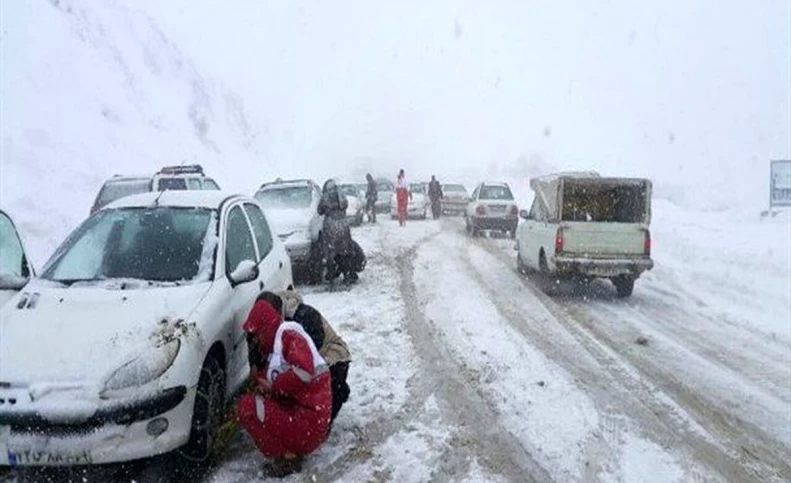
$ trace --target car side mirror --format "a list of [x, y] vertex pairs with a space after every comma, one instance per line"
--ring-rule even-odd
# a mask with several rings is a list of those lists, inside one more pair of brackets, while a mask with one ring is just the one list
[[526, 220], [530, 220], [531, 218], [529, 212], [526, 210], [521, 210], [519, 213], [521, 218]]
[[259, 268], [257, 264], [251, 260], [244, 260], [239, 263], [236, 269], [229, 274], [228, 277], [231, 283], [232, 287], [242, 284], [251, 282], [258, 278], [259, 274]]

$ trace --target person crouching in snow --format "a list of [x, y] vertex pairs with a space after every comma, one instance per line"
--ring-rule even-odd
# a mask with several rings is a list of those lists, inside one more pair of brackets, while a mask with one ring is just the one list
[[331, 379], [326, 363], [303, 328], [295, 322], [284, 322], [280, 312], [264, 299], [255, 302], [243, 326], [248, 341], [248, 355], [251, 369], [250, 378], [255, 390], [243, 396], [239, 401], [237, 411], [239, 423], [251, 437], [260, 452], [266, 457], [274, 459], [264, 469], [267, 476], [282, 477], [301, 471], [303, 458], [317, 449], [328, 437], [332, 406]]
[[302, 297], [293, 290], [287, 290], [279, 294], [282, 301], [284, 317], [288, 320], [292, 320], [300, 324], [311, 337], [318, 348], [321, 355], [328, 364], [331, 376], [332, 394], [332, 406], [331, 423], [335, 420], [343, 404], [348, 400], [351, 391], [347, 379], [351, 357], [349, 349], [345, 341], [341, 338], [318, 310], [311, 306], [304, 303]]

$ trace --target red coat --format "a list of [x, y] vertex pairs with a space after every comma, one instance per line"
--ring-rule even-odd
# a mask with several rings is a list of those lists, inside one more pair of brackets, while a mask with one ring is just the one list
[[330, 373], [310, 338], [298, 324], [291, 322], [283, 322], [281, 316], [266, 301], [257, 301], [252, 309], [244, 326], [245, 331], [255, 336], [262, 356], [269, 362], [267, 368], [258, 368], [251, 371], [251, 376], [257, 383], [270, 386], [270, 390], [262, 393], [245, 394], [239, 402], [238, 415], [240, 424], [250, 435], [258, 448], [265, 457], [282, 458], [287, 454], [306, 455], [316, 450], [326, 439], [328, 435], [332, 403]]

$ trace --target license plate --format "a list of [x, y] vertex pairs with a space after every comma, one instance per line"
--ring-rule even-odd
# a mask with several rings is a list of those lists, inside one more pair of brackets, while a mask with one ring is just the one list
[[53, 452], [42, 450], [16, 450], [6, 449], [7, 464], [12, 467], [20, 465], [26, 466], [51, 465], [85, 465], [92, 464], [92, 457], [89, 451], [67, 453], [63, 452]]
[[492, 213], [503, 213], [506, 211], [506, 207], [504, 206], [490, 206], [489, 208]]

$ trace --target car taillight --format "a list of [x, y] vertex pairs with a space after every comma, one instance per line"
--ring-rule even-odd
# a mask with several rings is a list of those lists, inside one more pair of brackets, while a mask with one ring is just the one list
[[513, 216], [518, 216], [519, 212], [518, 207], [515, 205], [513, 205], [510, 210], [510, 214]]
[[650, 257], [651, 253], [651, 246], [652, 244], [650, 232], [649, 230], [645, 230], [644, 235], [645, 233], [644, 244], [644, 254]]
[[555, 255], [560, 254], [563, 250], [564, 246], [564, 242], [563, 229], [559, 228], [557, 231], [555, 239]]
[[486, 211], [485, 207], [482, 205], [478, 205], [475, 210], [476, 214], [479, 215], [485, 215]]

